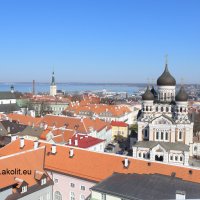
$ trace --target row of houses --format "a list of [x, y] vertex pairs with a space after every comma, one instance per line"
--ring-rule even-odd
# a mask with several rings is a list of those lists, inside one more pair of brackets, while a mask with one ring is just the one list
[[[100, 153], [69, 146], [51, 144], [41, 141], [37, 141], [25, 140], [22, 138], [14, 141], [0, 149], [0, 168], [2, 173], [4, 169], [10, 170], [14, 170], [13, 174], [0, 174], [0, 195], [1, 199], [23, 199], [57, 200], [68, 199], [73, 200], [78, 199], [82, 200], [87, 199], [105, 200], [134, 199], [200, 199], [199, 189], [200, 183], [200, 170], [196, 168], [181, 166], [175, 166], [153, 161], [151, 162], [118, 155]], [[17, 173], [16, 169], [21, 170], [27, 174]]]
[[72, 117], [51, 115], [47, 115], [41, 118], [35, 118], [30, 116], [18, 114], [11, 113], [11, 114], [1, 116], [0, 127], [0, 136], [21, 137], [28, 139], [35, 140], [39, 140], [37, 139], [48, 141], [49, 143], [60, 144], [67, 144], [76, 146], [82, 148], [86, 148], [91, 150], [103, 152], [106, 145], [113, 141], [116, 135], [120, 135], [124, 137], [127, 137], [129, 133], [129, 126], [124, 122], [118, 122], [112, 121], [111, 123], [98, 119]]

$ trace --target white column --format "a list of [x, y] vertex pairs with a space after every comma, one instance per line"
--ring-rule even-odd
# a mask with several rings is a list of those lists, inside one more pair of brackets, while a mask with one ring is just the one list
[[184, 151], [184, 165], [187, 165], [185, 166], [189, 165], [189, 152]]
[[133, 148], [133, 157], [136, 158], [137, 158], [137, 147], [133, 147], [132, 150]]

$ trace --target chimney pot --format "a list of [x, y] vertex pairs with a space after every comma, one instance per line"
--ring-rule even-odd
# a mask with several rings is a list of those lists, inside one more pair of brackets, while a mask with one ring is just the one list
[[37, 149], [39, 144], [38, 140], [35, 140], [34, 143], [34, 149]]
[[72, 143], [72, 139], [69, 139], [69, 145], [73, 144]]
[[127, 168], [128, 168], [129, 164], [129, 162], [128, 158], [125, 158], [124, 163], [124, 167]]
[[24, 137], [20, 138], [20, 148], [23, 148], [25, 144], [24, 143], [24, 138], [22, 138]]
[[75, 146], [78, 146], [78, 139], [75, 139]]
[[72, 149], [71, 148], [69, 152], [69, 156], [71, 159], [74, 155], [74, 150]]
[[52, 154], [56, 154], [56, 145], [54, 143], [51, 148], [51, 152]]

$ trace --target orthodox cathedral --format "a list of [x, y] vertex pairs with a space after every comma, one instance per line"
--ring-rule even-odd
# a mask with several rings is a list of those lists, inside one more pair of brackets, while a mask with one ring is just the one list
[[189, 157], [193, 155], [192, 147], [193, 143], [193, 124], [188, 117], [188, 96], [183, 86], [179, 90], [176, 95], [176, 82], [175, 78], [171, 75], [168, 68], [168, 64], [166, 63], [164, 72], [162, 74], [157, 80], [157, 90], [153, 87], [151, 88], [148, 86], [145, 92], [142, 96], [142, 109], [140, 114], [138, 118], [138, 141], [133, 147], [133, 157], [138, 158], [144, 159], [148, 159], [151, 161], [158, 161], [175, 164], [188, 165], [189, 161]]

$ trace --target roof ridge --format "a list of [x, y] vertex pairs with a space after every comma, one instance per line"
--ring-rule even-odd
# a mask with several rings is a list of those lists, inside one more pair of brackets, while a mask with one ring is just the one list
[[26, 150], [21, 152], [19, 152], [12, 154], [4, 156], [3, 154], [0, 158], [0, 160], [1, 160], [12, 157], [16, 156], [30, 152], [39, 150], [44, 149], [45, 149], [45, 146], [41, 146], [43, 147], [39, 147], [36, 149], [33, 148], [33, 149]]

